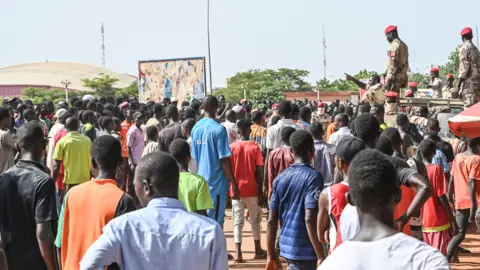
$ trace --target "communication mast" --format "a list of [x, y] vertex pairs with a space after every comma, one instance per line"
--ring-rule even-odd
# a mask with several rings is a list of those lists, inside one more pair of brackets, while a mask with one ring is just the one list
[[102, 65], [105, 69], [105, 63], [106, 59], [105, 52], [105, 47], [104, 30], [104, 26], [102, 22], [101, 29], [102, 43], [101, 47], [102, 53]]
[[327, 77], [327, 68], [326, 51], [326, 41], [324, 25], [322, 25], [323, 41], [323, 54], [324, 70], [324, 79], [328, 78]]

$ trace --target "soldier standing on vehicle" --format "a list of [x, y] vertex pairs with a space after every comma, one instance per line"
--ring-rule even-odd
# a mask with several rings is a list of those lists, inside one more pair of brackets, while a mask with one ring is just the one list
[[459, 76], [455, 91], [451, 94], [454, 98], [459, 97], [464, 103], [465, 108], [469, 107], [480, 101], [480, 53], [477, 47], [472, 42], [473, 35], [471, 28], [467, 27], [461, 31], [461, 35], [463, 43], [459, 49], [459, 57], [460, 61], [459, 72]]
[[446, 84], [443, 88], [442, 92], [442, 96], [444, 99], [448, 99], [452, 98], [452, 92], [454, 92], [455, 91], [454, 84], [455, 77], [451, 74], [447, 74], [446, 76], [447, 82], [446, 80]]
[[427, 87], [433, 90], [432, 98], [442, 98], [442, 93], [443, 83], [441, 79], [439, 77], [439, 68], [437, 67], [433, 67], [430, 71], [430, 83]]
[[413, 97], [417, 98], [419, 97], [418, 92], [418, 83], [414, 82], [409, 82], [411, 83], [408, 83], [409, 88], [410, 89], [405, 92], [405, 97], [413, 98]]
[[346, 77], [346, 80], [351, 81], [361, 88], [366, 90], [366, 91], [361, 101], [368, 102], [372, 105], [376, 103], [381, 104], [385, 104], [385, 97], [384, 88], [380, 81], [380, 77], [376, 74], [371, 75], [370, 79], [369, 79], [368, 83], [364, 83], [358, 80], [350, 75], [345, 73]]
[[407, 45], [399, 38], [397, 30], [397, 26], [388, 26], [385, 31], [386, 37], [390, 44], [388, 50], [388, 57], [386, 77], [385, 85], [387, 91], [393, 91], [400, 94], [400, 88], [407, 87], [408, 77], [407, 73], [409, 69], [409, 63], [408, 59], [409, 55]]

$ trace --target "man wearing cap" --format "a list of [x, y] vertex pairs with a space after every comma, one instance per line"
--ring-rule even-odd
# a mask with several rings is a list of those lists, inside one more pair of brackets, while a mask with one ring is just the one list
[[461, 31], [461, 35], [463, 43], [459, 49], [459, 58], [460, 60], [458, 81], [455, 90], [452, 94], [453, 98], [458, 97], [463, 100], [465, 107], [469, 107], [480, 101], [480, 53], [477, 47], [472, 42], [473, 34], [471, 28], [467, 27]]
[[388, 48], [388, 56], [386, 77], [385, 86], [388, 91], [392, 91], [400, 93], [400, 88], [407, 87], [408, 77], [407, 73], [409, 69], [409, 63], [408, 59], [409, 55], [407, 45], [399, 38], [397, 30], [397, 26], [388, 26], [385, 31], [386, 37], [390, 44]]
[[452, 92], [454, 92], [455, 91], [454, 84], [455, 77], [451, 74], [447, 74], [446, 77], [447, 81], [445, 86], [443, 87], [442, 92], [442, 96], [444, 99], [448, 99], [452, 98]]
[[312, 114], [312, 123], [315, 122], [319, 122], [321, 123], [324, 130], [324, 134], [326, 134], [326, 131], [330, 121], [330, 117], [327, 112], [326, 114], [325, 107], [325, 103], [321, 102], [318, 102], [317, 107], [318, 105], [318, 109], [313, 113]]
[[367, 102], [368, 102], [372, 105], [375, 103], [384, 104], [385, 100], [385, 96], [384, 89], [383, 85], [381, 83], [380, 78], [381, 77], [376, 74], [372, 74], [368, 82], [369, 83], [364, 83], [351, 76], [347, 74], [346, 76], [346, 80], [351, 81], [361, 88], [367, 90], [363, 97], [362, 96], [362, 101]]
[[443, 83], [442, 81], [439, 77], [439, 68], [437, 67], [433, 67], [430, 71], [430, 83], [427, 87], [433, 90], [432, 97], [433, 98], [442, 98], [442, 93]]
[[405, 97], [413, 98], [414, 97], [419, 97], [417, 93], [418, 93], [418, 83], [414, 82], [409, 82], [408, 85], [410, 89], [405, 92]]

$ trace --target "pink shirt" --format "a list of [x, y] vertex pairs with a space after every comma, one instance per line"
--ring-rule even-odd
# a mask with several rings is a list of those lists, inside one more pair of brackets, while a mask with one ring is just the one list
[[139, 164], [145, 146], [144, 141], [144, 136], [142, 130], [138, 128], [137, 127], [136, 125], [132, 125], [128, 131], [127, 134], [127, 143], [126, 141], [127, 147], [131, 147], [133, 163], [135, 164]]

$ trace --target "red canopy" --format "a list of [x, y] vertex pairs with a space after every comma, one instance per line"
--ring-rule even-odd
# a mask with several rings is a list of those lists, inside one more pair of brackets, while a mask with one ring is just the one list
[[448, 120], [448, 123], [450, 131], [460, 138], [464, 136], [468, 138], [473, 138], [480, 137], [480, 102], [479, 102], [464, 111], [456, 115]]

